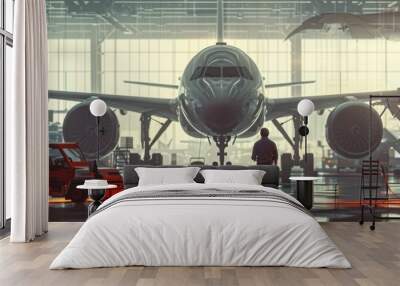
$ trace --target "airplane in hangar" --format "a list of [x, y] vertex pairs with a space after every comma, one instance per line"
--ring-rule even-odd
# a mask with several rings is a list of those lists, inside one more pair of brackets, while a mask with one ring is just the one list
[[396, 41], [400, 40], [400, 11], [386, 11], [379, 13], [363, 14], [363, 15], [347, 13], [323, 13], [311, 17], [306, 20], [287, 35], [286, 39], [288, 39], [299, 33], [311, 30], [329, 31], [331, 27], [337, 24], [339, 25], [339, 29], [346, 33], [350, 34], [351, 38], [356, 39], [367, 39], [382, 38], [387, 40]]
[[[373, 109], [371, 113], [368, 105], [361, 101], [368, 101], [370, 95], [398, 95], [399, 91], [366, 92], [305, 97], [269, 98], [265, 95], [265, 89], [309, 83], [311, 82], [295, 82], [266, 85], [257, 65], [245, 52], [223, 42], [223, 1], [219, 0], [217, 6], [217, 43], [202, 50], [192, 58], [185, 68], [179, 85], [131, 81], [125, 81], [128, 83], [176, 89], [177, 97], [172, 99], [95, 93], [58, 91], [49, 90], [49, 99], [69, 100], [81, 102], [70, 110], [65, 117], [63, 125], [65, 140], [78, 142], [83, 150], [93, 150], [93, 142], [89, 138], [89, 132], [81, 123], [90, 121], [89, 106], [92, 100], [98, 98], [104, 100], [110, 107], [123, 111], [137, 112], [141, 114], [141, 138], [144, 149], [144, 160], [149, 162], [151, 155], [151, 148], [173, 121], [178, 121], [186, 133], [193, 137], [213, 140], [218, 148], [219, 163], [224, 165], [225, 149], [231, 140], [253, 136], [258, 133], [265, 121], [271, 121], [277, 129], [293, 148], [293, 159], [291, 154], [282, 154], [281, 169], [301, 164], [299, 153], [300, 136], [290, 137], [278, 119], [282, 117], [292, 116], [295, 129], [300, 128], [301, 120], [297, 112], [297, 103], [306, 97], [312, 100], [317, 111], [334, 108], [327, 120], [326, 134], [328, 143], [335, 152], [347, 158], [361, 158], [369, 153], [369, 120], [370, 113], [374, 128], [372, 135], [372, 149], [376, 148], [382, 140], [382, 122], [379, 114]], [[108, 132], [115, 133], [111, 138], [111, 148], [100, 151], [104, 155], [111, 152], [118, 142], [117, 125], [111, 123], [117, 120], [113, 111], [109, 109], [102, 124], [102, 130], [108, 126]], [[165, 118], [156, 134], [150, 139], [149, 128], [153, 116]], [[397, 101], [382, 101], [394, 115], [398, 113]]]

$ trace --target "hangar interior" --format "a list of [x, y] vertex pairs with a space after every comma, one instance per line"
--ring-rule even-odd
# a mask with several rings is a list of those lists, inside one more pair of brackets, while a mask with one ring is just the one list
[[[316, 81], [308, 84], [269, 89], [265, 90], [267, 98], [304, 97], [391, 90], [400, 88], [400, 23], [397, 17], [388, 18], [382, 15], [387, 12], [398, 12], [400, 1], [339, 1], [321, 0], [299, 1], [294, 0], [276, 1], [263, 0], [245, 1], [227, 0], [223, 2], [224, 16], [224, 39], [227, 44], [240, 48], [252, 58], [257, 65], [267, 84], [304, 81]], [[127, 80], [179, 85], [180, 77], [191, 58], [203, 48], [215, 44], [217, 37], [216, 19], [217, 1], [212, 0], [138, 1], [131, 0], [103, 1], [47, 0], [49, 59], [49, 89], [54, 90], [165, 98], [175, 98], [178, 92], [172, 89], [126, 83]], [[353, 187], [359, 183], [358, 167], [361, 160], [341, 158], [329, 145], [326, 139], [326, 123], [332, 108], [312, 113], [309, 120], [308, 151], [314, 155], [314, 169], [326, 177], [317, 191], [320, 195], [316, 200], [316, 212], [334, 208], [330, 203], [335, 194], [334, 209], [341, 197], [353, 199], [358, 196]], [[206, 139], [193, 138], [185, 133], [178, 122], [173, 122], [152, 148], [152, 153], [162, 153], [164, 164], [176, 163], [182, 166], [194, 160], [204, 160], [207, 165], [217, 160], [217, 148]], [[353, 33], [347, 25], [327, 22], [319, 29], [309, 29], [286, 39], [288, 34], [310, 17], [327, 13], [360, 15], [369, 14], [378, 14], [375, 25], [389, 30], [390, 34], [369, 35]], [[396, 110], [397, 104], [389, 110], [387, 105], [380, 103], [373, 106], [381, 116], [384, 130], [383, 142], [392, 141], [385, 145], [385, 161], [391, 174], [400, 168], [400, 148], [397, 143], [400, 132]], [[141, 143], [141, 121], [140, 114], [119, 109], [115, 111], [120, 127], [119, 150], [126, 148], [130, 152], [143, 154]], [[62, 126], [65, 118], [76, 102], [49, 99], [49, 137], [52, 142], [62, 142]], [[277, 122], [291, 139], [295, 136], [294, 119], [290, 116], [281, 118], [276, 122], [266, 121], [264, 125], [269, 128], [271, 138], [279, 146], [279, 153], [294, 153], [293, 147], [277, 129]], [[239, 138], [227, 147], [227, 161], [244, 165], [254, 164], [251, 160], [252, 145], [258, 138], [259, 134], [246, 138]], [[114, 151], [102, 160], [113, 167], [124, 162], [116, 161]], [[155, 117], [150, 128], [150, 137], [154, 136], [163, 120]], [[391, 176], [390, 191], [397, 195], [395, 177]], [[304, 141], [298, 151], [301, 155], [304, 151]], [[301, 168], [293, 167], [292, 172], [301, 172]], [[395, 216], [391, 211], [385, 215]], [[354, 142], [344, 142], [350, 146]]]

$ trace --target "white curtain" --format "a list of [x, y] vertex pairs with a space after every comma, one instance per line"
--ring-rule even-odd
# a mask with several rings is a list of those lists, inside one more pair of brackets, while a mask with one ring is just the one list
[[48, 231], [48, 225], [48, 109], [47, 105], [48, 97], [47, 74], [47, 30], [45, 0], [19, 0], [15, 2], [14, 35], [14, 59], [13, 86], [14, 93], [6, 99], [6, 187], [11, 189], [11, 233], [10, 242], [28, 242]]

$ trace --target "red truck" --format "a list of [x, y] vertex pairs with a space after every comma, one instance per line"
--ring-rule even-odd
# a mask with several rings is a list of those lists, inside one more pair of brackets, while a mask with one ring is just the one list
[[[76, 189], [76, 186], [84, 183], [84, 180], [97, 178], [95, 172], [91, 171], [89, 167], [89, 163], [85, 158], [77, 143], [55, 143], [53, 144], [49, 144], [49, 193], [51, 197], [64, 197], [74, 202], [85, 202], [88, 196], [87, 191]], [[107, 180], [108, 183], [117, 185], [118, 187], [114, 189], [107, 190], [103, 201], [124, 189], [122, 176], [120, 174], [117, 169], [109, 168], [98, 168], [98, 172], [101, 178]]]

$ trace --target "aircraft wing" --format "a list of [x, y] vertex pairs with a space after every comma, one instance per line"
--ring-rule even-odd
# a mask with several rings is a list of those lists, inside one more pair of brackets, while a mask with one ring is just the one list
[[97, 93], [78, 92], [62, 91], [49, 90], [48, 95], [49, 99], [55, 99], [82, 102], [89, 100], [93, 98], [98, 98], [104, 100], [108, 106], [127, 111], [131, 111], [141, 113], [146, 113], [153, 115], [170, 119], [174, 121], [178, 120], [176, 109], [177, 104], [176, 99], [156, 98], [133, 96], [129, 96], [113, 95]]
[[266, 116], [266, 120], [270, 120], [286, 116], [298, 115], [297, 108], [297, 104], [303, 99], [309, 99], [313, 101], [315, 107], [315, 111], [318, 111], [334, 107], [342, 103], [349, 101], [369, 101], [369, 95], [379, 96], [377, 95], [387, 96], [400, 95], [400, 90], [392, 90], [390, 91], [362, 92], [358, 93], [335, 94], [331, 95], [303, 97], [296, 97], [280, 98], [272, 99], [266, 98], [267, 112]]

